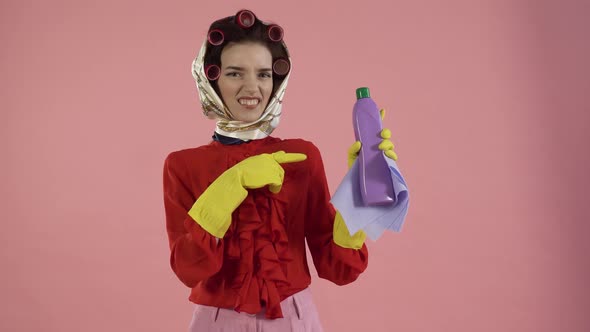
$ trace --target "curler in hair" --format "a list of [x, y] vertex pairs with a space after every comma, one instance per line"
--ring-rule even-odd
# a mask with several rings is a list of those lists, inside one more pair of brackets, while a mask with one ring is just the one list
[[214, 29], [208, 32], [208, 42], [213, 45], [216, 46], [221, 45], [224, 41], [224, 32], [218, 29]]
[[282, 58], [275, 60], [272, 67], [273, 71], [276, 75], [282, 76], [286, 75], [289, 71], [290, 69], [290, 65], [288, 61], [285, 59]]
[[256, 20], [256, 17], [252, 11], [246, 10], [241, 10], [235, 15], [236, 22], [240, 27], [245, 28], [249, 28], [253, 26]]
[[220, 67], [214, 64], [209, 64], [205, 69], [205, 73], [209, 81], [214, 81], [218, 79], [220, 77], [221, 71]]
[[269, 39], [274, 42], [279, 42], [283, 39], [283, 35], [284, 31], [283, 30], [279, 25], [273, 24], [269, 26], [268, 25], [267, 34]]

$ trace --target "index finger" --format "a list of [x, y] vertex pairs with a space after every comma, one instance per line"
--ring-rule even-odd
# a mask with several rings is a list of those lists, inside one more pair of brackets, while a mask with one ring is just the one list
[[280, 151], [272, 154], [275, 160], [279, 163], [286, 163], [299, 162], [307, 159], [306, 155], [302, 153], [286, 153], [282, 151]]

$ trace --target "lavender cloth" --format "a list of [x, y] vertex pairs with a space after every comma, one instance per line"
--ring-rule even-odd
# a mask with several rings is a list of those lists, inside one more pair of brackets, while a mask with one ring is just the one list
[[393, 185], [395, 200], [393, 204], [384, 206], [364, 206], [361, 195], [360, 186], [358, 179], [359, 175], [359, 169], [358, 162], [355, 162], [340, 184], [331, 200], [332, 203], [342, 216], [345, 223], [352, 235], [359, 230], [364, 230], [369, 238], [375, 241], [382, 235], [385, 230], [400, 232], [405, 220], [409, 205], [409, 194], [408, 187], [395, 161], [389, 158], [384, 156], [390, 170]]

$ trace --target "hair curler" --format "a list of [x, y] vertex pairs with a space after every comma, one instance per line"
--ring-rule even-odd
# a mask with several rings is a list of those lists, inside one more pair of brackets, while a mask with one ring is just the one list
[[256, 21], [256, 17], [252, 11], [247, 10], [243, 9], [245, 10], [241, 10], [235, 15], [236, 22], [240, 27], [244, 28], [248, 28], [252, 27], [255, 23]]
[[273, 24], [268, 26], [267, 30], [267, 34], [269, 39], [274, 42], [280, 42], [283, 38], [284, 31], [283, 30], [279, 25]]
[[383, 153], [378, 147], [382, 140], [380, 135], [382, 130], [382, 125], [379, 108], [370, 96], [369, 88], [365, 87], [361, 87], [356, 90], [357, 100], [353, 108], [353, 124], [356, 140], [362, 143], [358, 158], [359, 166], [359, 176], [361, 196], [365, 205], [384, 205], [394, 203], [394, 198], [393, 185], [389, 168]]
[[209, 64], [211, 65], [206, 66], [205, 71], [204, 69], [207, 78], [208, 78], [209, 81], [214, 81], [218, 79], [220, 77], [221, 71], [220, 67], [214, 64]]
[[208, 32], [208, 42], [213, 45], [216, 46], [221, 45], [224, 41], [224, 32], [218, 29], [214, 29]]
[[280, 59], [275, 60], [272, 67], [273, 71], [276, 75], [283, 76], [287, 75], [290, 69], [290, 66], [289, 61], [283, 58], [278, 58]]

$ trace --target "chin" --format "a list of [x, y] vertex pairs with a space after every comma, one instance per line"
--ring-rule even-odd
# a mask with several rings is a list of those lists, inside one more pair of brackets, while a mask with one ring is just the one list
[[245, 122], [253, 122], [259, 119], [263, 112], [259, 112], [256, 116], [250, 116], [250, 114], [249, 114], [246, 116], [240, 116], [237, 120]]
[[255, 117], [257, 118], [252, 118], [250, 120], [250, 118], [242, 121], [247, 122], [253, 122], [259, 119], [259, 117]]

